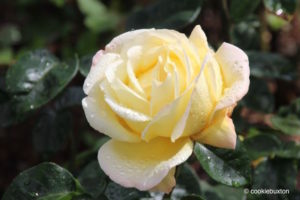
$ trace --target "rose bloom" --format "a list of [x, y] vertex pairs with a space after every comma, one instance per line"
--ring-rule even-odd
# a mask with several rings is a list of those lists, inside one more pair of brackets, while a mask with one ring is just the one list
[[144, 29], [127, 32], [115, 38], [103, 49], [95, 54], [91, 69], [84, 83], [84, 91], [87, 96], [82, 101], [83, 106], [88, 122], [94, 129], [112, 138], [100, 148], [98, 155], [99, 164], [105, 173], [115, 182], [125, 187], [134, 187], [140, 190], [162, 191], [168, 193], [175, 186], [175, 167], [188, 159], [193, 150], [193, 141], [211, 145], [217, 147], [235, 149], [236, 135], [234, 125], [230, 116], [235, 105], [248, 92], [249, 82], [249, 64], [247, 55], [240, 49], [228, 43], [223, 43], [215, 53], [208, 45], [205, 34], [199, 25], [194, 28], [189, 38], [182, 34], [173, 30], [161, 29]]

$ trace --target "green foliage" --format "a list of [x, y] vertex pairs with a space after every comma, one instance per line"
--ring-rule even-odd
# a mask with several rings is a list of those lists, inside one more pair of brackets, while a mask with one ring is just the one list
[[230, 3], [230, 16], [236, 21], [240, 21], [244, 19], [250, 14], [254, 12], [258, 6], [261, 1], [262, 0], [244, 0], [242, 4], [239, 0], [231, 0]]
[[263, 0], [264, 4], [266, 7], [268, 9], [274, 12], [279, 12], [277, 11], [284, 12], [291, 14], [295, 11], [297, 4], [297, 0]]
[[3, 200], [13, 200], [17, 199], [24, 200], [53, 200], [55, 199], [66, 200], [79, 195], [83, 193], [81, 187], [73, 176], [68, 171], [53, 163], [43, 163], [36, 166], [25, 171], [15, 178], [12, 183], [7, 190], [3, 197]]
[[58, 93], [62, 91], [65, 86], [69, 83], [76, 74], [78, 69], [78, 63], [71, 66], [65, 63], [60, 62], [60, 61], [47, 51], [42, 50], [27, 53], [20, 58], [18, 62], [8, 69], [6, 76], [7, 91], [12, 94], [12, 99], [13, 103], [16, 107], [17, 113], [24, 113], [29, 111], [40, 107], [48, 102], [55, 97]]
[[235, 187], [238, 187], [246, 185], [250, 183], [250, 162], [248, 156], [244, 147], [242, 143], [238, 139], [235, 150], [229, 150], [213, 148], [209, 148], [199, 143], [195, 144], [194, 152], [197, 158], [201, 164], [203, 168], [214, 180], [227, 185]]
[[286, 58], [278, 54], [272, 53], [262, 52], [252, 51], [248, 51], [247, 53], [249, 57], [249, 60], [251, 68], [250, 68], [252, 76], [262, 78], [274, 78], [272, 79], [278, 78], [276, 79], [290, 80], [294, 79], [296, 74], [295, 71], [295, 66]]
[[184, 27], [193, 22], [199, 14], [202, 6], [203, 0], [164, 0], [156, 2], [157, 3], [136, 12], [131, 15], [128, 20], [127, 25], [128, 30], [132, 29], [147, 28], [162, 28], [179, 29]]
[[84, 21], [86, 26], [92, 31], [99, 33], [100, 32], [108, 31], [112, 29], [117, 25], [118, 21], [118, 17], [107, 9], [104, 4], [103, 5], [100, 1], [94, 0], [77, 0], [80, 11], [86, 16], [85, 21]]
[[279, 130], [283, 133], [289, 135], [300, 135], [300, 100], [299, 98], [294, 101], [288, 106], [285, 106], [281, 107], [277, 115], [272, 116], [271, 121], [275, 129]]

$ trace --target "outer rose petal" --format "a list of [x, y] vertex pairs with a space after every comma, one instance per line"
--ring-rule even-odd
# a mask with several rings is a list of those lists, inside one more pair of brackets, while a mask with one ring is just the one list
[[131, 132], [127, 128], [123, 127], [121, 123], [118, 120], [116, 116], [106, 103], [105, 104], [103, 94], [98, 94], [97, 97], [97, 101], [95, 98], [89, 97], [85, 97], [82, 101], [82, 103], [86, 117], [91, 127], [92, 127], [98, 131], [107, 135], [115, 139], [122, 140], [120, 141], [136, 142], [140, 141], [140, 140], [139, 136]]
[[172, 189], [176, 184], [176, 180], [174, 176], [176, 171], [176, 168], [175, 167], [171, 169], [166, 177], [157, 185], [150, 190], [151, 191], [155, 192], [158, 191], [166, 193], [170, 193], [172, 190]]
[[173, 143], [168, 139], [160, 138], [152, 139], [149, 143], [144, 142], [136, 143], [128, 143], [115, 140], [110, 140], [101, 147], [98, 154], [98, 160], [102, 169], [113, 181], [126, 187], [134, 187], [140, 190], [149, 190], [159, 184], [168, 174], [171, 169], [187, 160], [187, 158], [191, 155], [193, 148], [193, 144], [191, 140], [187, 138], [180, 139]]
[[[94, 57], [95, 62], [96, 64], [92, 66], [88, 75], [84, 83], [83, 89], [86, 95], [89, 95], [94, 88], [97, 90], [99, 89], [99, 84], [103, 79], [105, 75], [105, 73], [104, 73], [107, 68], [114, 66], [121, 64], [120, 63], [119, 55], [110, 53], [104, 54], [100, 53], [102, 54], [96, 54]], [[101, 59], [99, 57], [100, 55]]]
[[222, 148], [234, 149], [236, 144], [236, 134], [234, 125], [231, 118], [228, 115], [229, 110], [228, 109], [224, 109], [224, 110], [218, 112], [213, 119], [210, 125], [198, 134], [193, 136], [194, 139], [202, 143], [208, 144], [214, 146]]
[[238, 101], [247, 93], [249, 86], [250, 81], [249, 80], [249, 76], [250, 74], [248, 57], [242, 50], [235, 46], [227, 43], [223, 43], [216, 53], [215, 56], [221, 68], [223, 74], [224, 88], [224, 92], [223, 96], [216, 106], [216, 111], [226, 107], [230, 106], [234, 104]]
[[106, 45], [105, 50], [105, 51], [109, 52], [113, 52], [120, 53], [121, 51], [122, 46], [127, 43], [132, 41], [138, 35], [144, 32], [151, 31], [155, 30], [153, 29], [138, 29], [140, 30], [129, 31], [122, 34], [114, 38], [110, 43]]

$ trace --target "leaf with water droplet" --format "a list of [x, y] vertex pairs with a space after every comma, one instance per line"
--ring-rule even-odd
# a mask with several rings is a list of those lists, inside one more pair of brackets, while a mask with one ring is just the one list
[[[2, 199], [3, 200], [20, 200], [24, 199], [37, 200], [43, 200], [66, 199], [72, 199], [83, 194], [81, 187], [72, 174], [65, 169], [53, 163], [43, 163], [22, 172], [18, 175], [7, 189]], [[84, 199], [90, 199], [89, 197]]]
[[62, 63], [54, 56], [49, 52], [45, 50], [36, 50], [38, 51], [29, 52], [25, 54], [12, 66], [8, 70], [6, 76], [6, 81], [7, 91], [13, 96], [13, 100], [17, 113], [22, 113], [27, 112], [33, 109], [36, 109], [47, 103], [63, 90], [63, 89], [72, 79], [76, 75], [78, 68], [78, 64], [79, 62], [77, 58], [76, 63], [70, 64]]
[[237, 141], [235, 150], [221, 149], [219, 148], [207, 147], [199, 143], [195, 144], [194, 152], [196, 156], [203, 168], [211, 178], [215, 179], [214, 180], [227, 185], [237, 187], [243, 186], [249, 184], [251, 181], [251, 171], [250, 160], [247, 154], [246, 150], [237, 137]]

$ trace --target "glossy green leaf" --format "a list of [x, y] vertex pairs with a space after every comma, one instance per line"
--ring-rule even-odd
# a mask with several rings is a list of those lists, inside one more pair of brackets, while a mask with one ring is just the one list
[[229, 200], [227, 199], [234, 200], [238, 200], [245, 199], [245, 194], [244, 196], [243, 188], [237, 188], [224, 185], [223, 184], [211, 185], [205, 181], [200, 181], [200, 182], [202, 193], [203, 198], [208, 200], [212, 199], [215, 200]]
[[271, 133], [260, 133], [254, 136], [247, 138], [243, 142], [251, 159], [254, 160], [260, 157], [269, 156], [275, 156], [283, 158], [295, 158], [299, 159], [300, 157], [300, 145], [292, 141], [289, 142], [281, 141], [279, 137], [273, 132], [269, 132]]
[[250, 183], [251, 175], [250, 161], [247, 154], [246, 150], [238, 139], [235, 150], [230, 150], [213, 148], [209, 148], [199, 143], [195, 143], [194, 152], [196, 156], [202, 167], [211, 178], [219, 182], [230, 186], [239, 187]]
[[55, 109], [58, 110], [67, 109], [74, 106], [81, 106], [81, 102], [85, 95], [83, 91], [82, 87], [72, 86], [73, 87], [69, 87], [58, 96], [57, 97], [55, 100]]
[[178, 172], [175, 173], [179, 173], [178, 177], [176, 179], [176, 186], [173, 190], [171, 197], [171, 199], [177, 200], [189, 195], [190, 194], [201, 195], [201, 191], [200, 186], [199, 179], [196, 173], [193, 168], [186, 163], [182, 165], [182, 167], [177, 168]]
[[284, 12], [291, 14], [295, 12], [297, 4], [297, 0], [263, 0], [265, 7], [271, 11], [276, 12], [274, 13], [281, 14], [283, 12]]
[[241, 4], [241, 1], [239, 0], [231, 0], [229, 10], [231, 18], [235, 21], [239, 21], [245, 18], [250, 14], [254, 12], [257, 8], [261, 0], [244, 0]]
[[279, 54], [273, 53], [264, 52], [252, 51], [248, 51], [247, 54], [249, 58], [250, 66], [250, 71], [252, 76], [262, 78], [274, 78], [286, 80], [291, 80], [295, 78], [296, 74], [295, 70], [296, 68], [288, 59]]
[[255, 136], [247, 138], [243, 141], [243, 142], [251, 159], [254, 160], [260, 157], [272, 155], [275, 151], [278, 151], [281, 147], [282, 143], [281, 142], [275, 135], [269, 134], [260, 134]]
[[36, 151], [40, 153], [47, 154], [51, 154], [61, 150], [65, 147], [68, 138], [71, 133], [72, 135], [72, 117], [71, 113], [67, 112], [59, 112], [52, 110], [47, 110], [41, 115], [33, 129], [33, 146]]
[[48, 102], [55, 97], [58, 93], [62, 91], [65, 86], [69, 83], [76, 74], [78, 67], [78, 63], [75, 64], [75, 66], [70, 66], [64, 63], [61, 63], [60, 61], [47, 51], [41, 50], [27, 53], [20, 58], [17, 63], [8, 69], [6, 76], [7, 89], [12, 95], [13, 93], [14, 101], [18, 113], [23, 113], [40, 107]]
[[77, 196], [81, 195], [83, 192], [80, 187], [81, 187], [72, 175], [65, 169], [53, 163], [43, 163], [22, 172], [18, 175], [7, 189], [2, 199], [5, 200], [65, 200], [69, 200]]
[[89, 55], [87, 55], [83, 57], [80, 60], [80, 64], [79, 69], [81, 74], [86, 77], [88, 74], [90, 70], [92, 64], [92, 60], [93, 56]]
[[127, 30], [145, 28], [162, 28], [179, 29], [184, 27], [191, 23], [196, 19], [200, 12], [202, 6], [203, 0], [162, 0], [160, 1], [156, 1], [154, 4], [144, 8], [134, 13], [128, 18], [127, 25]]
[[105, 191], [105, 194], [108, 199], [109, 200], [128, 200], [139, 199], [143, 197], [149, 197], [149, 195], [147, 192], [143, 192], [133, 188], [125, 188], [113, 182], [109, 182]]
[[[268, 160], [264, 161], [258, 165], [255, 169], [253, 178], [253, 182], [252, 189], [289, 189], [291, 193], [296, 188], [298, 169], [297, 163], [293, 160], [278, 159], [280, 160]], [[259, 198], [269, 200], [278, 199], [289, 199], [287, 195], [275, 195], [261, 194]], [[256, 199], [255, 195], [250, 195], [250, 199]]]
[[104, 192], [107, 185], [106, 176], [100, 167], [98, 162], [97, 161], [93, 161], [83, 168], [78, 177], [78, 179], [82, 186], [85, 190], [88, 193], [93, 197], [96, 199], [101, 197], [101, 196]]

